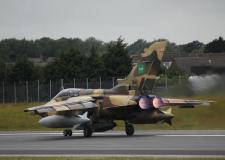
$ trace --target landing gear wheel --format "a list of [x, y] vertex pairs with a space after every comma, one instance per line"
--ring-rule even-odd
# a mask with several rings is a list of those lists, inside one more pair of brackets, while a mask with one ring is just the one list
[[91, 137], [93, 132], [91, 125], [85, 125], [84, 128], [83, 133], [84, 137]]
[[63, 133], [64, 136], [72, 136], [72, 130], [68, 129], [69, 130], [64, 130]]
[[128, 137], [129, 136], [133, 136], [134, 132], [134, 128], [133, 125], [126, 122], [125, 125], [125, 131]]

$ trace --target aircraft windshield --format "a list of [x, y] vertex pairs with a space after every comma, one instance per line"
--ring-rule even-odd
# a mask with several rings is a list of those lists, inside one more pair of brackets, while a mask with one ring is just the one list
[[53, 99], [57, 100], [55, 101], [60, 101], [65, 100], [71, 97], [75, 97], [79, 96], [80, 89], [70, 88], [72, 89], [65, 89], [58, 93]]

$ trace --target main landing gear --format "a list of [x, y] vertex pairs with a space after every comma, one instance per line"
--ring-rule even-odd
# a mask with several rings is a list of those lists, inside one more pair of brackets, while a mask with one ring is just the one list
[[133, 125], [127, 122], [125, 122], [125, 131], [128, 137], [129, 136], [133, 136], [134, 132], [134, 128]]
[[[83, 136], [86, 137], [91, 137], [93, 132], [93, 129], [91, 124], [87, 124], [83, 126]], [[127, 136], [133, 136], [134, 132], [134, 128], [133, 125], [127, 122], [125, 122], [125, 131]], [[63, 131], [63, 135], [66, 137], [67, 136], [72, 136], [72, 131], [71, 129], [67, 129]]]
[[91, 124], [86, 124], [83, 129], [83, 133], [84, 137], [91, 137], [93, 132], [93, 130]]
[[72, 136], [72, 130], [71, 129], [67, 129], [63, 131], [63, 135], [66, 137], [67, 136]]
[[[83, 136], [86, 137], [91, 137], [93, 132], [92, 125], [90, 124], [85, 124], [83, 127]], [[64, 137], [68, 136], [72, 136], [72, 130], [70, 129], [65, 129], [63, 132]]]

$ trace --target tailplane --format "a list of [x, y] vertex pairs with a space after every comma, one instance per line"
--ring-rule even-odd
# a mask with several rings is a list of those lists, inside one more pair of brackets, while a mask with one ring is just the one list
[[167, 110], [163, 111], [162, 111], [166, 116], [168, 118], [165, 118], [164, 122], [170, 125], [171, 127], [172, 125], [172, 120], [174, 116], [172, 113], [172, 108], [168, 108]]
[[169, 108], [166, 110], [161, 112], [165, 113], [163, 114], [173, 115], [172, 112], [172, 108], [171, 107]]

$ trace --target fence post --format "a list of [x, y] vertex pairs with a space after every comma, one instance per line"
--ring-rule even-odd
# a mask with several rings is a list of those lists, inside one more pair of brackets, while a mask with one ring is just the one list
[[100, 86], [100, 90], [102, 87], [102, 81], [100, 76], [99, 82], [100, 84], [99, 83]]
[[5, 90], [4, 85], [4, 80], [2, 83], [2, 99], [3, 105], [5, 103], [5, 99], [4, 90]]
[[16, 82], [14, 80], [14, 103], [17, 103], [17, 99], [16, 90]]
[[89, 88], [88, 83], [88, 78], [86, 78], [86, 88], [88, 89]]
[[64, 88], [63, 78], [62, 80], [61, 78], [61, 90], [65, 89]]
[[51, 79], [49, 82], [49, 98], [51, 101]]
[[114, 77], [112, 77], [112, 87], [114, 87]]
[[167, 83], [168, 79], [167, 81], [167, 75], [166, 73], [165, 77], [166, 89], [168, 88], [168, 81]]
[[37, 85], [38, 97], [38, 102], [40, 102], [40, 95], [39, 84], [39, 80], [37, 80]]
[[26, 94], [27, 104], [29, 101], [29, 96], [28, 85], [28, 81], [26, 81]]
[[76, 86], [76, 79], [74, 77], [73, 82], [74, 89]]
[[179, 85], [181, 85], [181, 75], [179, 75]]

